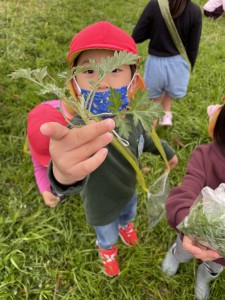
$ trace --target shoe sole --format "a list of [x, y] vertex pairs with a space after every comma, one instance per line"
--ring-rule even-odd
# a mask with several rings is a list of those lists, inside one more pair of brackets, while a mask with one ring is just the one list
[[104, 271], [102, 272], [107, 276], [111, 278], [114, 278], [120, 275], [120, 271], [117, 275], [110, 275]]
[[119, 235], [123, 243], [128, 246], [132, 246], [126, 242], [121, 234], [119, 232]]

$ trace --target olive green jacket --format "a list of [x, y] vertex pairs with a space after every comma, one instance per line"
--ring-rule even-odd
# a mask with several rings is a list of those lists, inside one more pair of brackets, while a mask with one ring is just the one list
[[[80, 193], [83, 200], [86, 217], [88, 223], [94, 226], [100, 226], [108, 224], [115, 220], [119, 215], [121, 211], [131, 199], [135, 192], [136, 186], [136, 175], [134, 169], [130, 164], [115, 147], [110, 144], [107, 147], [109, 151], [106, 159], [98, 168], [84, 179], [72, 186], [65, 186], [58, 183], [55, 179], [52, 172], [52, 165], [50, 162], [49, 171], [49, 178], [52, 186], [59, 194], [70, 195]], [[142, 152], [147, 152], [158, 155], [159, 153], [151, 138], [144, 130], [140, 123], [136, 128], [132, 122], [132, 131], [129, 138], [129, 148], [137, 158], [140, 156]], [[167, 158], [169, 160], [176, 154], [166, 141], [161, 140], [161, 142]], [[79, 123], [79, 117], [75, 117], [72, 121], [75, 125]], [[128, 117], [131, 121], [133, 117], [129, 116]]]

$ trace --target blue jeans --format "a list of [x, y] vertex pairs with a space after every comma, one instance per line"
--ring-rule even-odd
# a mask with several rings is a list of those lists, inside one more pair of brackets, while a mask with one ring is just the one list
[[134, 220], [137, 213], [137, 194], [135, 193], [132, 198], [131, 200], [124, 208], [121, 212], [117, 219], [112, 222], [112, 223], [102, 226], [94, 226], [95, 232], [96, 230], [97, 239], [99, 246], [104, 249], [110, 249], [117, 241], [119, 233], [118, 232], [119, 225], [123, 227], [127, 225], [130, 221]]

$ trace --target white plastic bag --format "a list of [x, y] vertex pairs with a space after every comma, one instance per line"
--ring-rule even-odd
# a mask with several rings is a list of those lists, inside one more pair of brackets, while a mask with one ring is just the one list
[[170, 187], [169, 184], [169, 172], [166, 172], [161, 176], [149, 187], [148, 200], [147, 214], [148, 218], [148, 225], [150, 229], [152, 228], [161, 220], [165, 213], [165, 202], [169, 192]]
[[202, 245], [208, 248], [216, 250], [225, 258], [225, 184], [222, 183], [214, 190], [209, 187], [204, 187], [194, 203], [190, 209], [189, 215], [176, 227], [185, 235], [192, 237], [196, 244]]

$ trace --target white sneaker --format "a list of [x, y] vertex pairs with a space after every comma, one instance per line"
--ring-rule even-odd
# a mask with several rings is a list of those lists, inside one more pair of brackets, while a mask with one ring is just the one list
[[159, 125], [166, 126], [172, 126], [172, 119], [173, 117], [171, 112], [165, 112], [165, 115], [160, 118], [159, 121]]

